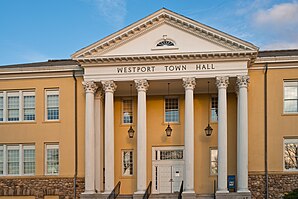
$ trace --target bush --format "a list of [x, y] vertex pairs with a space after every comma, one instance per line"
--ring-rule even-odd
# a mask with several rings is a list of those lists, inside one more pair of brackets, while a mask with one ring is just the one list
[[294, 189], [294, 190], [288, 193], [284, 196], [284, 199], [298, 199], [298, 189]]

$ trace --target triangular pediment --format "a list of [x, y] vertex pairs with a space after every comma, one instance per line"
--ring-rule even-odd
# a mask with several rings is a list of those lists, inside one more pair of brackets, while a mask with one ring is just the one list
[[90, 58], [101, 57], [120, 56], [164, 54], [195, 53], [226, 52], [253, 51], [258, 51], [257, 47], [250, 43], [237, 38], [185, 17], [164, 8], [127, 27], [89, 46], [78, 51], [72, 55], [72, 58]]

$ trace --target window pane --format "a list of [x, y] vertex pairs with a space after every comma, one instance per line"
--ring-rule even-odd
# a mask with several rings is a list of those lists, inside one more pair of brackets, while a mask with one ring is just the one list
[[59, 108], [48, 108], [48, 117], [47, 115], [48, 120], [58, 120], [59, 118]]
[[0, 96], [0, 121], [3, 121], [3, 96]]
[[57, 148], [48, 148], [47, 151], [47, 174], [58, 174], [59, 172], [59, 149]]
[[17, 96], [9, 96], [8, 99], [8, 121], [18, 121], [19, 119], [19, 97]]
[[297, 87], [285, 87], [284, 98], [287, 99], [296, 99], [298, 98], [297, 94], [298, 94], [297, 88], [298, 89]]
[[35, 149], [24, 149], [24, 174], [34, 174], [35, 172]]
[[58, 107], [59, 105], [59, 96], [57, 95], [48, 95], [47, 98], [47, 106], [50, 107]]
[[124, 151], [122, 152], [123, 156], [123, 162], [122, 169], [123, 167], [122, 175], [126, 176], [130, 176], [133, 175], [133, 151]]
[[294, 170], [298, 169], [298, 143], [294, 143], [295, 142], [291, 143], [285, 143], [284, 156], [284, 161], [285, 169], [290, 170]]
[[210, 118], [212, 122], [217, 122], [218, 120], [218, 97], [216, 96], [217, 97], [212, 97], [211, 100], [211, 118]]
[[284, 103], [284, 112], [289, 112], [287, 113], [294, 112], [298, 112], [298, 100], [285, 100]]
[[17, 149], [9, 149], [7, 155], [8, 161], [7, 159], [7, 164], [8, 174], [19, 174], [19, 150]]
[[165, 122], [179, 122], [179, 113], [178, 102], [178, 98], [166, 98], [165, 101]]
[[132, 100], [130, 99], [126, 100], [124, 100], [122, 101], [123, 111], [123, 123], [127, 124], [128, 122], [128, 124], [133, 123], [133, 119], [132, 104]]
[[3, 175], [3, 166], [4, 162], [3, 164], [4, 159], [3, 155], [4, 155], [3, 149], [1, 149], [0, 152], [0, 175]]
[[211, 149], [210, 152], [210, 174], [213, 175], [217, 175], [218, 165], [218, 150], [216, 149]]
[[[59, 95], [57, 94], [47, 94], [47, 120], [58, 120], [59, 118]], [[49, 92], [51, 92], [50, 90]]]

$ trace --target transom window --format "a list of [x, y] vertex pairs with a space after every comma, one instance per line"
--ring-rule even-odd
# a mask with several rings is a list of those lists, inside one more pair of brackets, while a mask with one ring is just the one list
[[33, 91], [3, 91], [1, 92], [0, 93], [0, 121], [34, 121], [35, 119], [35, 92]]
[[122, 101], [122, 105], [123, 123], [126, 124], [132, 124], [133, 122], [133, 100], [131, 99], [123, 99]]
[[59, 145], [57, 144], [46, 144], [46, 160], [45, 164], [46, 166], [46, 174], [49, 175], [58, 175], [59, 171]]
[[216, 96], [212, 96], [211, 99], [211, 122], [217, 122], [218, 120], [218, 97]]
[[298, 113], [298, 80], [294, 81], [285, 81], [284, 84], [284, 113]]
[[161, 150], [160, 153], [160, 160], [176, 160], [183, 159], [183, 150]]
[[133, 150], [122, 150], [122, 175], [125, 176], [132, 176], [133, 174]]
[[284, 139], [284, 169], [287, 170], [298, 170], [298, 139]]
[[216, 148], [210, 148], [210, 175], [217, 175], [218, 171], [218, 149]]
[[46, 90], [46, 120], [59, 120], [59, 90]]
[[33, 145], [26, 145], [21, 144], [17, 145], [0, 145], [0, 175], [34, 175], [35, 173], [35, 146]]
[[159, 43], [157, 43], [156, 47], [164, 47], [171, 46], [175, 46], [174, 42], [173, 42], [169, 40], [164, 40], [160, 41]]
[[169, 98], [165, 98], [165, 122], [169, 122], [178, 123], [179, 121], [179, 102], [178, 97], [167, 97]]

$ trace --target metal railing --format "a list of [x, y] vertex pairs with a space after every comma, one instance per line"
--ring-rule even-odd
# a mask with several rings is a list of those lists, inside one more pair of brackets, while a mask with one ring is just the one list
[[148, 186], [144, 195], [143, 194], [143, 199], [148, 199], [151, 194], [152, 182], [151, 180]]
[[182, 180], [179, 193], [178, 198], [178, 199], [182, 199], [183, 186], [183, 182]]
[[120, 190], [121, 182], [119, 181], [110, 194], [107, 199], [116, 199], [120, 192]]

